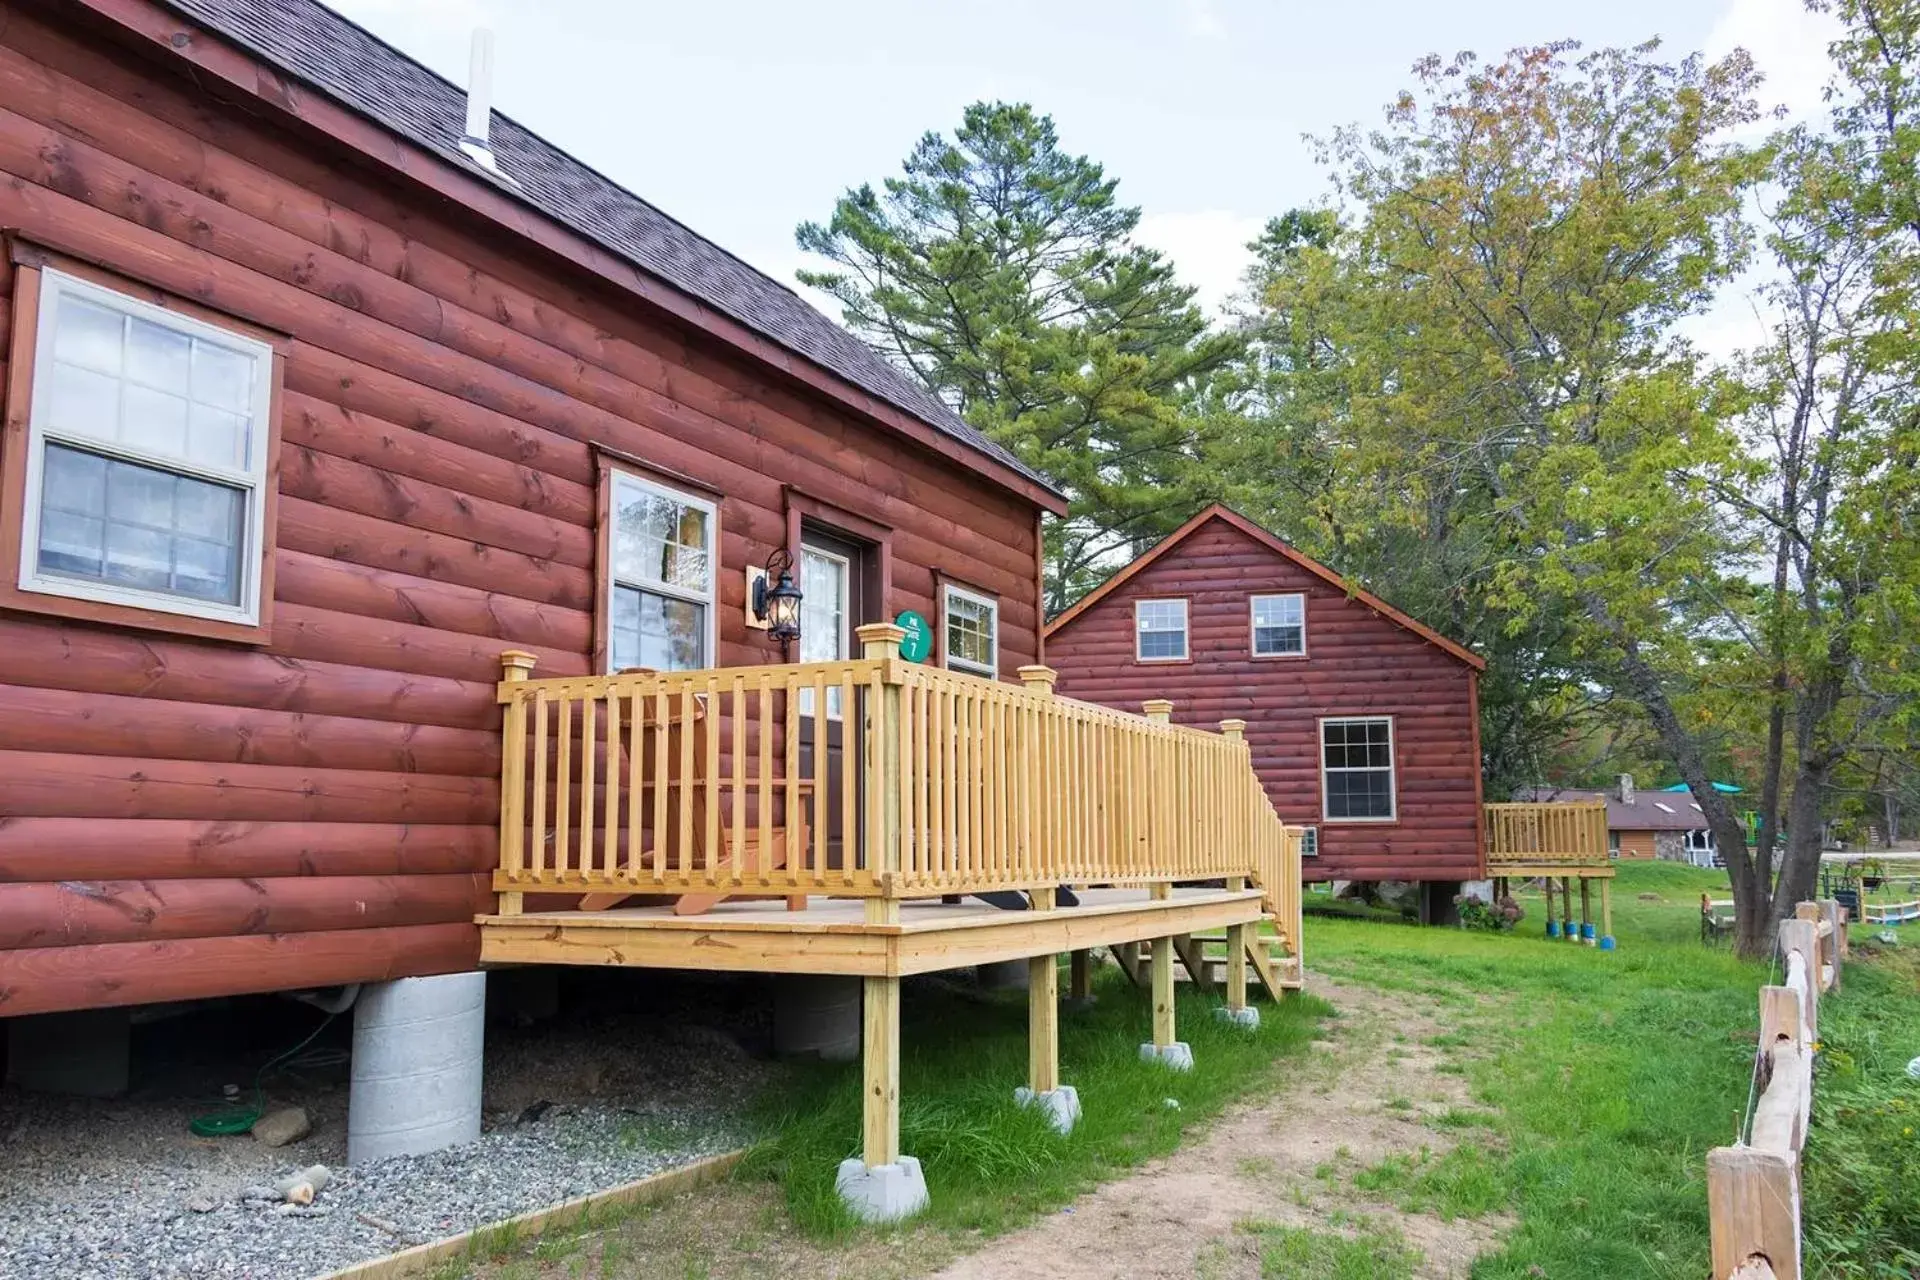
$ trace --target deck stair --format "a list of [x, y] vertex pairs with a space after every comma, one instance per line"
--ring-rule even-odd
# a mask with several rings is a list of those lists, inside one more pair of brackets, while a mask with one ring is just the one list
[[[1299, 958], [1289, 954], [1284, 941], [1274, 930], [1278, 923], [1271, 914], [1262, 921], [1267, 927], [1250, 931], [1247, 953], [1252, 977], [1277, 1002], [1285, 991], [1300, 990], [1304, 985]], [[1227, 973], [1228, 943], [1224, 930], [1182, 935], [1174, 940], [1179, 962], [1174, 971], [1175, 981], [1195, 984], [1204, 993], [1225, 987]], [[1123, 944], [1112, 948], [1112, 957], [1133, 984], [1144, 989], [1149, 983], [1145, 951], [1139, 944]]]

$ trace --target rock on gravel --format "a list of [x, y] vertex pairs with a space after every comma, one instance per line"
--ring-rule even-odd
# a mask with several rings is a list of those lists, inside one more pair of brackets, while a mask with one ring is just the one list
[[268, 1111], [255, 1121], [250, 1131], [256, 1141], [269, 1148], [282, 1147], [306, 1137], [311, 1131], [311, 1119], [303, 1107], [286, 1107]]

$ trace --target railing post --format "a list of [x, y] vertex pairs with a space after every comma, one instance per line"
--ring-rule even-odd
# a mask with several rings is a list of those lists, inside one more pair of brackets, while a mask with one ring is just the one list
[[1054, 691], [1059, 673], [1053, 668], [1043, 665], [1023, 665], [1017, 669], [1017, 673], [1024, 687], [1031, 691], [1050, 696]]
[[[527, 822], [525, 809], [527, 709], [525, 699], [515, 691], [503, 690], [502, 765], [500, 798], [499, 869], [516, 878], [524, 869], [524, 845]], [[522, 650], [507, 650], [500, 654], [503, 684], [514, 685], [525, 682], [537, 661], [536, 655]], [[515, 889], [499, 893], [499, 914], [518, 915], [522, 911], [523, 893]]]
[[[897, 877], [902, 866], [902, 813], [900, 792], [902, 771], [901, 712], [901, 680], [897, 671], [885, 670], [877, 704], [868, 708], [866, 730], [868, 747], [864, 757], [872, 762], [871, 776], [867, 777], [869, 824], [866, 841], [867, 867], [880, 890], [880, 896], [867, 898], [868, 920], [879, 923], [897, 923], [899, 908]], [[890, 623], [872, 623], [857, 628], [865, 660], [877, 660], [890, 667], [899, 661], [905, 630]]]
[[1169, 724], [1174, 704], [1170, 699], [1146, 699], [1141, 705], [1143, 713], [1149, 721], [1158, 724]]

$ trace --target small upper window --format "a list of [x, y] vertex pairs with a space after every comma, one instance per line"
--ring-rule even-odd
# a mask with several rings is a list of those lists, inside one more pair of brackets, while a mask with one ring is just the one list
[[1295, 656], [1305, 654], [1305, 597], [1301, 593], [1252, 596], [1251, 605], [1252, 651], [1255, 656]]
[[36, 331], [18, 587], [22, 590], [248, 625], [259, 623], [274, 348], [265, 342], [50, 269], [43, 269]]
[[1300, 856], [1305, 858], [1318, 856], [1318, 826], [1307, 826], [1302, 829], [1302, 836]]
[[1393, 757], [1393, 721], [1387, 717], [1327, 719], [1321, 722], [1323, 819], [1329, 821], [1390, 821], [1397, 817]]
[[950, 584], [943, 589], [944, 631], [944, 649], [946, 665], [950, 668], [994, 679], [998, 676], [997, 626], [998, 602], [993, 598]]
[[716, 508], [712, 503], [664, 488], [625, 472], [614, 472], [609, 556], [610, 662], [613, 671], [636, 666], [670, 671], [709, 667], [712, 644]]
[[1139, 661], [1182, 661], [1189, 657], [1187, 600], [1183, 599], [1137, 601], [1135, 606], [1136, 626], [1136, 655]]

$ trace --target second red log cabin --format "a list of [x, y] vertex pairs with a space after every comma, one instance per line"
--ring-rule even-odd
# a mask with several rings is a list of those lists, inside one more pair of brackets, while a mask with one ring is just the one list
[[1301, 867], [1307, 880], [1413, 880], [1443, 887], [1486, 876], [1476, 684], [1483, 659], [1354, 585], [1243, 516], [1217, 504], [1201, 513], [1048, 624], [1046, 646], [1063, 694], [1135, 711], [1145, 699], [1169, 698], [1176, 722], [1210, 728], [1229, 718], [1245, 719], [1255, 767], [1282, 821], [1310, 829]]
[[1005, 676], [1040, 657], [1039, 518], [1060, 495], [794, 295], [508, 119], [494, 118], [486, 148], [463, 147], [464, 93], [312, 0], [5, 0], [0, 5], [0, 340], [8, 352], [0, 517], [0, 1017], [472, 970], [498, 857], [501, 650], [533, 653], [540, 676], [778, 661], [782, 652], [747, 622], [748, 571], [780, 547], [795, 556], [808, 611], [799, 658], [847, 657], [855, 626], [913, 608], [934, 622], [937, 661]]

